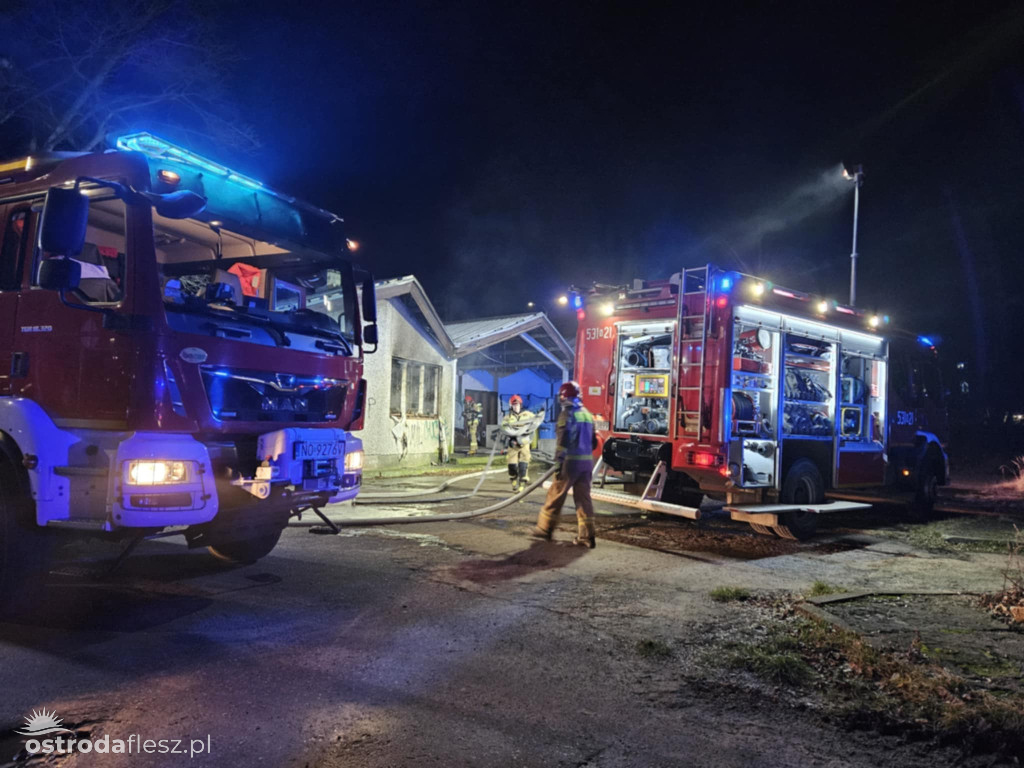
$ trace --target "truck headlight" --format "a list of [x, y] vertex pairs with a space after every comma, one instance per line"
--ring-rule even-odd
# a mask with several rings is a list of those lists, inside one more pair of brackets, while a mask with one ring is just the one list
[[126, 484], [145, 486], [188, 483], [192, 461], [170, 461], [134, 460], [126, 462], [127, 466]]
[[363, 451], [359, 450], [348, 453], [345, 455], [344, 466], [345, 471], [349, 472], [363, 469], [363, 461], [364, 455]]

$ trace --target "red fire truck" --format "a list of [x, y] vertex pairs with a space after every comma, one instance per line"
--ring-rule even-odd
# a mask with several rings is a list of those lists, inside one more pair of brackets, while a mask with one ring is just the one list
[[[0, 165], [0, 452], [0, 597], [12, 590], [15, 578], [39, 571], [54, 528], [137, 539], [173, 532], [227, 560], [251, 562], [272, 550], [291, 515], [357, 495], [361, 480], [362, 444], [350, 431], [361, 427], [366, 396], [361, 355], [377, 346], [373, 279], [350, 264], [340, 218], [173, 144], [145, 133], [122, 137], [113, 152], [32, 156]], [[362, 283], [362, 308], [358, 301], [356, 280]]]
[[598, 483], [593, 496], [643, 509], [697, 518], [701, 508], [667, 502], [666, 488], [691, 488], [723, 501], [731, 518], [750, 523], [758, 532], [802, 539], [815, 533], [819, 514], [867, 506], [863, 501], [906, 500], [919, 518], [930, 514], [938, 486], [948, 483], [947, 428], [942, 389], [931, 340], [889, 330], [888, 319], [749, 276], [709, 266], [682, 270], [666, 281], [635, 281], [631, 286], [601, 286], [573, 297], [579, 320], [575, 363], [585, 405], [595, 416], [601, 443], [601, 467], [620, 473], [640, 494], [627, 494]]

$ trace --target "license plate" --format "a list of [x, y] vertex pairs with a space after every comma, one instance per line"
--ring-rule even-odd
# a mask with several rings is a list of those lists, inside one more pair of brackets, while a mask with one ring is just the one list
[[326, 459], [339, 458], [343, 455], [344, 443], [336, 441], [326, 441], [320, 442], [304, 441], [293, 444], [293, 459], [298, 460], [321, 459]]

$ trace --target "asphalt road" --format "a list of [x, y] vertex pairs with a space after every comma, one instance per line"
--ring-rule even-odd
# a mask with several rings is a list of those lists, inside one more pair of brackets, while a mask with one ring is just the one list
[[[702, 674], [703, 653], [721, 634], [749, 632], [733, 609], [710, 601], [708, 591], [725, 584], [783, 593], [804, 590], [817, 578], [859, 590], [882, 584], [904, 588], [997, 589], [1004, 559], [996, 555], [945, 559], [839, 527], [807, 545], [764, 538], [735, 523], [603, 517], [597, 550], [569, 546], [574, 525], [565, 523], [554, 544], [532, 542], [525, 535], [540, 502], [539, 495], [494, 516], [465, 522], [345, 529], [340, 536], [313, 536], [304, 528], [289, 528], [275, 552], [256, 565], [230, 568], [170, 540], [145, 543], [115, 574], [99, 579], [93, 573], [109, 550], [87, 550], [55, 576], [39, 615], [0, 626], [0, 767], [17, 755], [25, 739], [13, 732], [33, 710], [47, 707], [84, 738], [179, 740], [206, 742], [212, 754], [78, 754], [55, 760], [65, 766], [209, 765], [222, 766], [747, 766], [934, 765], [937, 757], [922, 748], [868, 733], [846, 733], [801, 707], [785, 706]], [[505, 485], [497, 479], [486, 482], [482, 495], [446, 506], [443, 511], [468, 510], [499, 498]], [[644, 658], [636, 649], [643, 640], [662, 642], [673, 650], [667, 659]], [[372, 508], [333, 513], [366, 515]]]

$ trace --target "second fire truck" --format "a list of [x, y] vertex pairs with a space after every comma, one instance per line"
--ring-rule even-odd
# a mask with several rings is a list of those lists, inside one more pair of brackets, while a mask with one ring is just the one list
[[709, 266], [683, 270], [665, 281], [636, 281], [631, 286], [601, 287], [573, 297], [579, 317], [576, 366], [584, 403], [597, 419], [603, 465], [637, 482], [638, 496], [595, 487], [594, 496], [645, 509], [698, 518], [701, 509], [666, 502], [665, 489], [682, 485], [725, 501], [732, 518], [750, 523], [758, 532], [800, 539], [813, 535], [820, 513], [863, 507], [866, 500], [901, 499], [921, 518], [931, 512], [938, 486], [948, 483], [947, 430], [942, 388], [930, 339], [889, 331], [887, 319], [750, 276]]

